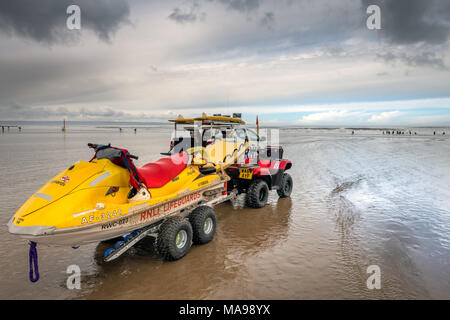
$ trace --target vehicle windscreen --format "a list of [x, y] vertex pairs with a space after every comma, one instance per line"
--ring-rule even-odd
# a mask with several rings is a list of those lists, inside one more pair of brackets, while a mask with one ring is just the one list
[[98, 150], [97, 153], [96, 158], [100, 160], [101, 159], [108, 159], [113, 162], [117, 159], [119, 158], [120, 160], [121, 156], [121, 151], [116, 149], [110, 148], [106, 148], [104, 149]]

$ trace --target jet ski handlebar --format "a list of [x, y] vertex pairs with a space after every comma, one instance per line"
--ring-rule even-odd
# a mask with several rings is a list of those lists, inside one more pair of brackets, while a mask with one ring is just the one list
[[140, 158], [137, 156], [133, 155], [129, 153], [127, 153], [127, 157], [131, 158], [132, 159], [137, 160]]

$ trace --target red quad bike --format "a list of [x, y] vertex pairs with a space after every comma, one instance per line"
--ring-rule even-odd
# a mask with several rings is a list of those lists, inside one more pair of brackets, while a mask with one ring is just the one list
[[257, 153], [256, 159], [250, 158], [246, 158], [243, 164], [234, 164], [226, 169], [227, 173], [231, 178], [227, 186], [229, 192], [237, 188], [238, 194], [246, 193], [246, 206], [253, 208], [260, 208], [266, 205], [269, 194], [269, 190], [276, 190], [280, 198], [290, 197], [293, 187], [293, 182], [292, 178], [286, 171], [292, 167], [292, 162], [283, 158], [283, 148], [280, 146], [268, 146], [260, 149]]

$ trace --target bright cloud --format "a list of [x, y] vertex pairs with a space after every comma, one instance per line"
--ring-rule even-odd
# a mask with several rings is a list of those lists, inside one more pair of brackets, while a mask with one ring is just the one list
[[393, 120], [398, 119], [398, 117], [402, 115], [403, 113], [399, 111], [391, 111], [389, 112], [383, 112], [380, 114], [372, 115], [368, 120], [368, 122], [376, 124], [381, 124], [392, 123]]
[[338, 124], [356, 122], [360, 122], [361, 120], [366, 114], [362, 112], [353, 112], [346, 110], [333, 110], [325, 112], [314, 113], [304, 116], [296, 122], [302, 125], [323, 125]]

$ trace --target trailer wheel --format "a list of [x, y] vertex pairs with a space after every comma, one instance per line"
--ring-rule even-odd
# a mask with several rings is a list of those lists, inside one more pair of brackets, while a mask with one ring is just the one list
[[258, 179], [252, 182], [247, 191], [246, 200], [246, 204], [248, 207], [257, 208], [261, 208], [265, 206], [268, 200], [269, 190], [267, 183], [263, 180]]
[[284, 173], [282, 178], [282, 182], [281, 183], [280, 188], [277, 192], [280, 198], [285, 198], [290, 196], [292, 192], [293, 186], [293, 182], [292, 178], [288, 173]]
[[193, 244], [205, 244], [209, 242], [213, 239], [216, 229], [216, 216], [215, 212], [211, 207], [205, 206], [200, 206], [193, 210], [189, 215], [189, 220], [192, 226], [193, 230]]
[[158, 252], [160, 253], [165, 260], [170, 261], [178, 260], [186, 255], [192, 244], [192, 228], [190, 222], [181, 217], [173, 217], [164, 222], [161, 226], [158, 235], [156, 243]]

